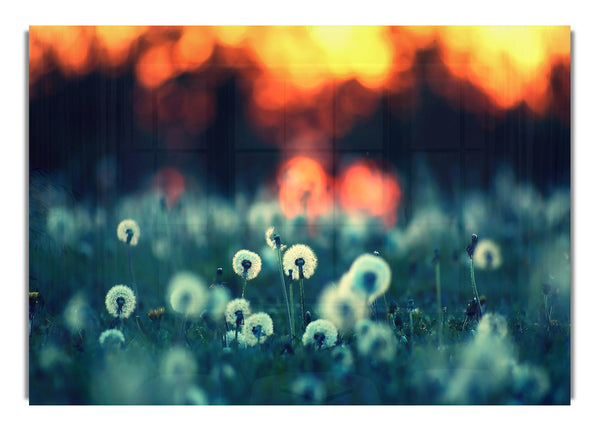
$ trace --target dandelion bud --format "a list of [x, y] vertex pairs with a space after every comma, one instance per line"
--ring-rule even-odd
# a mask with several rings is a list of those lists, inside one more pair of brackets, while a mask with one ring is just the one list
[[222, 276], [223, 270], [220, 266], [218, 269], [217, 267], [217, 273], [216, 271], [218, 277]]
[[377, 251], [373, 251], [373, 255], [378, 256], [380, 256], [380, 253]]
[[307, 325], [312, 322], [312, 317], [310, 311], [306, 311], [304, 321], [305, 321], [305, 325]]
[[408, 303], [408, 307], [409, 311], [415, 310], [414, 309], [414, 300], [411, 298], [409, 298]]
[[440, 259], [439, 249], [437, 248], [435, 248], [434, 251], [434, 257], [432, 261], [432, 262], [434, 265], [438, 263]]

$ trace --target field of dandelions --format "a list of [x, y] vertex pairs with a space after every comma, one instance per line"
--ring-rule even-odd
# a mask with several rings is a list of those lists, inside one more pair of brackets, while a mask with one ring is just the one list
[[43, 177], [30, 178], [29, 259], [29, 395], [31, 404], [427, 404], [568, 404], [570, 400], [571, 335], [570, 318], [570, 189], [560, 189], [544, 194], [507, 172], [499, 174], [490, 194], [466, 193], [461, 215], [447, 212], [442, 198], [431, 185], [412, 213], [387, 230], [377, 218], [341, 211], [312, 220], [284, 217], [277, 200], [236, 200], [235, 204], [189, 190], [171, 207], [157, 192], [139, 192], [102, 206], [74, 200], [62, 188]]

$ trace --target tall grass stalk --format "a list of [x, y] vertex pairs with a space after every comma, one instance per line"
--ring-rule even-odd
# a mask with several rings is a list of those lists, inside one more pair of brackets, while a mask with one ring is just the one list
[[277, 249], [277, 253], [279, 265], [279, 270], [281, 282], [282, 290], [288, 318], [289, 331], [290, 335], [290, 341], [292, 341], [295, 335], [291, 312], [290, 309], [290, 303], [288, 302], [288, 298], [286, 290], [284, 273], [283, 272], [283, 263], [280, 244]]

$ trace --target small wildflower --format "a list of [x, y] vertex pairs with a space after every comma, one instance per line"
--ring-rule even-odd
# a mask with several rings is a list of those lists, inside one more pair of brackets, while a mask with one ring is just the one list
[[244, 324], [244, 319], [251, 315], [250, 303], [246, 300], [242, 298], [236, 298], [229, 302], [226, 307], [225, 312], [225, 317], [228, 324], [235, 328], [236, 324], [240, 326]]
[[119, 240], [128, 244], [132, 246], [137, 246], [140, 235], [140, 229], [136, 221], [131, 219], [127, 219], [120, 222], [117, 229], [117, 236]]
[[473, 255], [473, 262], [476, 267], [487, 270], [497, 270], [502, 264], [502, 258], [499, 246], [491, 240], [487, 239], [481, 239], [478, 243]]
[[314, 273], [317, 266], [317, 257], [311, 248], [302, 244], [295, 244], [286, 251], [283, 257], [283, 265], [285, 272], [289, 272], [294, 280], [299, 280], [300, 278], [309, 279]]
[[160, 307], [158, 308], [149, 310], [147, 314], [148, 318], [152, 321], [155, 322], [159, 322], [162, 318], [163, 315], [165, 311], [165, 307]]
[[302, 342], [304, 346], [313, 346], [317, 349], [333, 347], [336, 344], [338, 332], [334, 324], [327, 320], [323, 319], [319, 319], [312, 322], [307, 326], [302, 338]]
[[265, 342], [267, 338], [273, 334], [273, 323], [271, 317], [266, 313], [261, 312], [250, 315], [245, 321], [244, 328], [242, 332], [242, 337], [248, 346], [254, 346], [257, 344], [261, 344]]
[[189, 318], [196, 318], [201, 316], [208, 299], [208, 292], [203, 281], [197, 276], [190, 272], [182, 271], [173, 276], [169, 282], [167, 289], [167, 297], [172, 309], [176, 312], [184, 315]]
[[105, 347], [109, 345], [120, 345], [126, 341], [123, 334], [120, 330], [116, 329], [109, 329], [102, 332], [99, 337], [99, 342], [101, 346]]
[[129, 317], [134, 310], [136, 305], [136, 298], [133, 291], [128, 287], [124, 285], [115, 285], [106, 293], [105, 304], [110, 315], [123, 319]]
[[239, 275], [244, 278], [248, 280], [254, 279], [258, 275], [260, 271], [262, 266], [262, 262], [260, 256], [252, 251], [246, 250], [240, 250], [234, 255], [232, 263], [234, 271]]
[[387, 291], [391, 282], [391, 269], [385, 260], [381, 257], [370, 254], [363, 254], [356, 259], [352, 264], [348, 272], [340, 282], [340, 289], [349, 289], [362, 296], [370, 303]]

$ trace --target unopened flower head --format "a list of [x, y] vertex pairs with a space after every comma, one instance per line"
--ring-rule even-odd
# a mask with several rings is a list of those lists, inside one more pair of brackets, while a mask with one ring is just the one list
[[395, 336], [391, 329], [386, 325], [375, 323], [368, 327], [363, 333], [357, 337], [357, 349], [360, 354], [378, 362], [390, 362], [395, 358], [397, 342]]
[[244, 278], [248, 280], [254, 279], [259, 273], [263, 264], [259, 255], [251, 251], [243, 249], [244, 250], [240, 250], [234, 255], [232, 263], [234, 271], [239, 275]]
[[502, 258], [499, 246], [494, 241], [487, 239], [480, 239], [473, 253], [473, 262], [476, 267], [487, 270], [496, 270], [502, 265]]
[[324, 319], [319, 319], [308, 324], [302, 338], [303, 346], [312, 346], [317, 349], [333, 347], [337, 341], [338, 331], [333, 323]]
[[229, 302], [225, 310], [225, 316], [226, 320], [229, 325], [234, 328], [238, 325], [244, 325], [245, 319], [251, 315], [250, 303], [246, 300], [242, 298], [236, 298]]
[[344, 290], [349, 289], [360, 295], [370, 303], [387, 291], [391, 282], [391, 269], [385, 260], [381, 257], [370, 254], [364, 254], [355, 259], [348, 272], [340, 282], [340, 289]]
[[308, 279], [314, 274], [317, 266], [317, 257], [311, 248], [302, 244], [295, 244], [286, 251], [283, 257], [283, 261], [284, 273], [287, 274], [291, 271], [292, 277], [295, 281], [301, 278]]
[[197, 366], [194, 355], [187, 350], [181, 347], [175, 347], [164, 353], [161, 359], [160, 368], [161, 374], [164, 380], [171, 383], [181, 383], [193, 379], [197, 371]]
[[261, 344], [265, 342], [267, 338], [273, 334], [273, 323], [271, 317], [266, 313], [260, 312], [251, 315], [247, 318], [246, 318], [242, 333], [242, 337], [248, 346], [254, 346], [257, 344]]
[[136, 298], [133, 291], [128, 287], [124, 285], [115, 285], [106, 293], [105, 304], [110, 315], [123, 319], [129, 317], [134, 310], [136, 305]]
[[132, 246], [137, 246], [140, 235], [140, 229], [136, 221], [130, 219], [126, 219], [121, 221], [117, 229], [117, 236], [119, 240], [124, 242]]
[[279, 235], [275, 232], [275, 228], [273, 227], [269, 227], [265, 232], [265, 236], [266, 242], [269, 247], [274, 250], [278, 250], [279, 248], [282, 252], [286, 247], [286, 245], [282, 244]]
[[189, 318], [195, 318], [200, 317], [208, 300], [208, 290], [205, 286], [205, 283], [197, 276], [190, 272], [182, 271], [173, 276], [169, 282], [167, 289], [167, 298], [172, 309], [176, 312], [184, 315]]
[[120, 330], [116, 329], [109, 329], [102, 332], [99, 337], [99, 342], [102, 347], [105, 347], [109, 345], [115, 345], [119, 346], [125, 342], [125, 339], [123, 334]]
[[363, 299], [352, 290], [342, 290], [332, 283], [324, 289], [319, 299], [319, 315], [325, 319], [331, 321], [340, 331], [345, 332], [352, 329], [358, 320], [363, 319], [366, 315], [367, 308]]

